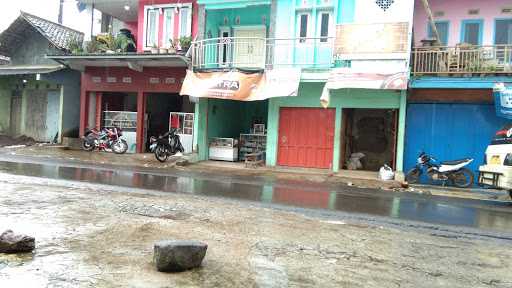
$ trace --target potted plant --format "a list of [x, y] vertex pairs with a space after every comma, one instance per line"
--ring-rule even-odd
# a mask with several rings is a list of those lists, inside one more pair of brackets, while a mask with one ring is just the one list
[[184, 51], [186, 52], [190, 47], [191, 46], [192, 38], [188, 36], [183, 36], [179, 38], [179, 50]]
[[169, 39], [169, 44], [168, 53], [173, 54], [177, 53], [176, 52], [176, 45], [178, 42], [178, 40], [176, 39], [172, 40], [174, 39]]
[[84, 52], [81, 43], [78, 38], [74, 38], [70, 40], [68, 46], [69, 51], [73, 54], [79, 54]]
[[154, 54], [158, 54], [159, 50], [157, 45], [155, 42], [151, 48], [151, 53]]

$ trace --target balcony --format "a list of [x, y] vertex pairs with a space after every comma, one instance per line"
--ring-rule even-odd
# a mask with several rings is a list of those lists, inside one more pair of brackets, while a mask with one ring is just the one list
[[214, 38], [203, 40], [193, 42], [191, 48], [193, 69], [216, 69], [229, 68], [252, 69], [271, 69], [275, 67], [321, 69], [327, 69], [332, 67], [333, 63], [334, 38], [323, 37], [321, 38], [287, 38], [283, 39], [271, 38], [239, 37], [227, 37], [223, 38]]
[[420, 76], [424, 75], [433, 76], [448, 76], [471, 77], [482, 77], [499, 75], [512, 74], [512, 45], [476, 46], [460, 45], [455, 47], [419, 47], [413, 49], [412, 70], [413, 76]]

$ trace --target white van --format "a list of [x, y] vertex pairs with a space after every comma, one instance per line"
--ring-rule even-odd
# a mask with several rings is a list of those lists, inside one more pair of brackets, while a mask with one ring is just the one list
[[499, 189], [508, 190], [510, 196], [512, 197], [512, 125], [508, 125], [497, 132], [490, 144], [486, 150], [484, 160], [484, 165], [479, 167], [479, 172], [478, 183], [482, 186]]

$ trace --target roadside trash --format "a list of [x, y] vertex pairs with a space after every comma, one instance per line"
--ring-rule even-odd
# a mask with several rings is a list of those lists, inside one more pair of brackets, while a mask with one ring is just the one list
[[393, 180], [395, 176], [395, 174], [392, 169], [392, 168], [386, 164], [380, 168], [379, 173], [379, 178], [386, 181]]
[[179, 272], [195, 268], [200, 266], [207, 250], [207, 244], [198, 241], [163, 240], [154, 244], [154, 260], [157, 270], [161, 272]]
[[365, 154], [358, 152], [360, 153], [352, 153], [349, 160], [347, 162], [347, 169], [350, 170], [356, 170], [364, 168], [361, 162], [361, 159], [366, 156]]
[[35, 238], [30, 236], [20, 234], [16, 234], [11, 230], [5, 230], [0, 236], [0, 253], [15, 253], [30, 252], [34, 250], [35, 246]]

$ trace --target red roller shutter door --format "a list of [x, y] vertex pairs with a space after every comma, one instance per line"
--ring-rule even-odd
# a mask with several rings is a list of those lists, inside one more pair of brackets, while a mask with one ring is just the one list
[[311, 108], [281, 108], [280, 111], [277, 164], [283, 166], [314, 168], [323, 168], [328, 169], [332, 168], [334, 139], [335, 109]]

